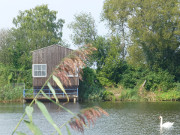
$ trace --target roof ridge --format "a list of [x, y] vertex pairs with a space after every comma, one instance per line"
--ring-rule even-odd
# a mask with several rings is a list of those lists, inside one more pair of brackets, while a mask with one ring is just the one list
[[72, 50], [74, 50], [67, 47], [61, 46], [63, 45], [56, 44], [52, 44], [54, 45], [51, 45], [41, 48], [31, 51], [32, 52], [33, 52], [44, 49], [44, 48], [48, 48], [54, 46], [62, 47]]

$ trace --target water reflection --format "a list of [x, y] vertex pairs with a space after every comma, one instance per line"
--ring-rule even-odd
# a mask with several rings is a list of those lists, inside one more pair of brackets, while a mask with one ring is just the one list
[[[97, 120], [95, 126], [89, 128], [91, 129], [86, 128], [84, 134], [87, 135], [135, 135], [176, 135], [180, 134], [180, 102], [161, 102], [157, 103], [153, 102], [152, 103], [142, 102], [89, 102], [85, 103], [75, 103], [77, 104], [71, 103], [64, 105], [73, 112], [78, 113], [82, 109], [87, 107], [91, 107], [96, 105], [101, 107], [107, 111], [111, 115], [108, 117], [103, 117]], [[0, 104], [0, 135], [6, 135], [11, 134], [16, 125], [23, 113], [25, 108], [25, 104]], [[50, 103], [45, 103], [45, 104], [54, 120], [59, 125], [61, 125], [72, 117], [72, 115], [63, 110], [59, 108], [55, 105]], [[33, 117], [35, 124], [39, 126], [44, 133], [44, 135], [48, 135], [54, 132], [54, 128], [49, 124], [47, 122], [35, 104], [34, 107], [34, 112]], [[174, 125], [172, 129], [160, 129], [159, 120], [160, 115], [164, 117], [164, 121], [173, 121]], [[31, 134], [25, 125], [22, 123], [18, 129], [18, 130], [23, 131], [28, 135], [32, 135]], [[72, 134], [75, 135], [81, 134], [79, 132], [71, 130]], [[63, 134], [68, 134], [65, 128], [62, 129]]]

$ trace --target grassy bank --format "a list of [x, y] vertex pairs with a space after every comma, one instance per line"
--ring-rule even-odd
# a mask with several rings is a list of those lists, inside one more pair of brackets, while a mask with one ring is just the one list
[[[100, 72], [103, 70], [96, 70], [89, 68], [84, 68], [83, 71], [83, 81], [80, 82], [79, 91], [79, 97], [83, 99], [84, 100], [97, 100], [114, 101], [118, 100], [123, 101], [173, 101], [180, 100], [180, 84], [178, 80], [178, 78], [171, 74], [166, 70], [159, 69], [155, 70], [146, 69], [140, 68], [135, 68], [125, 63], [124, 67], [124, 71], [121, 73], [115, 73], [114, 70], [107, 70], [111, 72], [110, 73], [102, 72], [104, 73]], [[119, 68], [118, 71], [122, 71]]]
[[139, 89], [125, 89], [121, 87], [117, 87], [119, 88], [108, 88], [104, 91], [103, 95], [104, 93], [103, 99], [105, 100], [114, 101], [118, 100], [116, 101], [175, 101], [180, 100], [180, 91], [177, 87], [171, 90], [165, 91], [167, 92], [161, 91], [147, 91], [143, 89], [142, 91], [139, 87]]
[[13, 101], [21, 102], [23, 99], [23, 86], [20, 86], [9, 84], [6, 85], [0, 88], [0, 94], [1, 92], [0, 97], [0, 102], [13, 102], [11, 101], [15, 102]]

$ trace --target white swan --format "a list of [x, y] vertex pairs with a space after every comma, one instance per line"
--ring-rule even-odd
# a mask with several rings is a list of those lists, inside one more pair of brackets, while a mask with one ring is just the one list
[[160, 128], [171, 128], [173, 126], [174, 122], [169, 122], [163, 123], [163, 119], [162, 116], [159, 116], [160, 122]]

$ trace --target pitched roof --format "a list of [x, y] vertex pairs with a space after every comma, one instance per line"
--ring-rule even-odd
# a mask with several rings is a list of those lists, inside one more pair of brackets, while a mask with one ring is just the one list
[[31, 52], [39, 51], [40, 50], [45, 49], [50, 47], [55, 46], [66, 48], [70, 50], [73, 50], [71, 49], [57, 44], [55, 44], [45, 47], [32, 51]]

